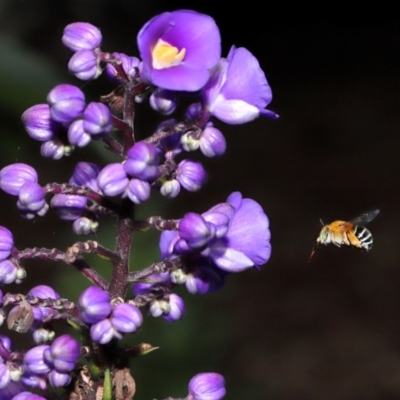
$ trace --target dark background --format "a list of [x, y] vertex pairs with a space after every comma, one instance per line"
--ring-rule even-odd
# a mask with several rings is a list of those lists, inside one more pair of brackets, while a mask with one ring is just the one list
[[[146, 341], [161, 349], [134, 361], [132, 367], [138, 385], [137, 399], [143, 399], [185, 396], [187, 381], [200, 371], [220, 371], [226, 378], [229, 399], [325, 400], [387, 400], [400, 398], [400, 281], [399, 216], [400, 82], [400, 22], [386, 23], [299, 18], [295, 23], [272, 11], [268, 16], [256, 9], [253, 1], [247, 1], [243, 8], [225, 10], [214, 1], [86, 1], [3, 0], [0, 4], [0, 168], [15, 161], [28, 163], [38, 168], [41, 183], [67, 181], [76, 162], [82, 159], [105, 163], [100, 143], [78, 150], [73, 157], [59, 161], [39, 160], [39, 144], [28, 139], [20, 122], [20, 114], [32, 104], [44, 102], [46, 94], [56, 83], [71, 82], [81, 86], [91, 101], [112, 89], [105, 79], [84, 84], [69, 76], [66, 67], [70, 53], [60, 42], [64, 25], [77, 21], [88, 21], [101, 28], [104, 38], [102, 49], [137, 55], [135, 34], [146, 21], [162, 11], [189, 8], [212, 15], [220, 26], [225, 56], [232, 44], [247, 47], [259, 60], [273, 89], [274, 99], [270, 107], [282, 116], [278, 121], [262, 120], [235, 127], [217, 124], [227, 137], [228, 151], [222, 158], [203, 161], [211, 177], [203, 190], [195, 194], [183, 193], [173, 201], [157, 198], [141, 208], [143, 215], [158, 214], [176, 219], [188, 211], [203, 212], [237, 190], [261, 203], [270, 220], [272, 236], [272, 258], [260, 271], [249, 271], [230, 277], [225, 289], [208, 296], [183, 295], [187, 303], [187, 316], [173, 326], [162, 320], [146, 319], [141, 332], [126, 339], [129, 344]], [[52, 217], [27, 221], [20, 218], [14, 205], [15, 199], [3, 193], [1, 197], [0, 222], [13, 231], [18, 248], [40, 246], [65, 248], [79, 239], [71, 234], [69, 224]], [[349, 219], [375, 208], [381, 209], [381, 215], [368, 226], [374, 236], [374, 246], [371, 253], [360, 253], [353, 248], [322, 248], [308, 265], [307, 260], [320, 228], [319, 218], [328, 223], [337, 219]], [[65, 265], [42, 262], [27, 262], [27, 285], [2, 289], [22, 292], [39, 283], [53, 284], [62, 296], [74, 299], [87, 283]], [[134, 246], [142, 252], [132, 263], [132, 269], [144, 267], [158, 258], [157, 248], [144, 245], [151, 241], [156, 244], [156, 236], [135, 238]], [[156, 125], [155, 114], [140, 106], [136, 130], [147, 136]], [[113, 222], [106, 222], [96, 239], [112, 247], [114, 231]], [[98, 266], [108, 275], [107, 265]]]

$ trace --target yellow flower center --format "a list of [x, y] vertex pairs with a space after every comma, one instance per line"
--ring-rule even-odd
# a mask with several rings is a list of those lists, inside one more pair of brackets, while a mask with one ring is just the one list
[[168, 68], [172, 66], [179, 65], [184, 58], [186, 53], [186, 49], [184, 48], [179, 51], [178, 48], [173, 46], [166, 42], [161, 39], [160, 38], [152, 51], [152, 64], [154, 69], [161, 69]]

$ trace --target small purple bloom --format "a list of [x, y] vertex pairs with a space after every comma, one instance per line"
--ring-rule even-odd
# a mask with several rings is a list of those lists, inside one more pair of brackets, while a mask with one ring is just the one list
[[83, 92], [78, 87], [68, 84], [60, 84], [52, 89], [47, 96], [47, 100], [50, 105], [50, 113], [53, 120], [63, 123], [67, 123], [82, 115], [85, 105], [85, 97]]
[[132, 146], [129, 150], [127, 154], [127, 159], [124, 164], [124, 168], [127, 174], [133, 177], [141, 180], [152, 181], [158, 178], [159, 174], [158, 166], [159, 164], [159, 158], [157, 150], [154, 145], [143, 142], [139, 142]]
[[143, 318], [141, 313], [139, 309], [135, 306], [131, 304], [127, 303], [123, 303], [116, 305], [114, 309], [110, 318], [110, 321], [112, 325], [117, 331], [125, 333], [131, 333], [136, 331], [140, 327], [143, 322]]
[[17, 163], [6, 166], [0, 172], [0, 188], [7, 193], [11, 195], [18, 196], [20, 190], [23, 185], [28, 182], [32, 182], [36, 183], [38, 180], [38, 176], [36, 172], [33, 168], [26, 164], [20, 163]]
[[179, 183], [188, 191], [195, 192], [199, 190], [203, 186], [207, 179], [207, 174], [200, 162], [191, 160], [184, 160], [179, 163], [176, 172], [176, 178]]
[[165, 272], [166, 273], [162, 273], [151, 275], [146, 278], [146, 282], [142, 282], [133, 284], [132, 289], [134, 296], [147, 294], [151, 289], [156, 288], [160, 286], [170, 286], [170, 278], [169, 273]]
[[81, 318], [85, 323], [92, 324], [96, 323], [108, 317], [112, 310], [110, 301], [111, 301], [109, 294], [103, 290], [95, 286], [89, 286], [80, 296], [77, 305]]
[[52, 299], [56, 299], [60, 298], [60, 296], [54, 289], [49, 286], [45, 285], [37, 285], [29, 290], [28, 295], [32, 296], [37, 297], [40, 299], [48, 299], [48, 298]]
[[87, 200], [84, 196], [61, 194], [57, 194], [53, 196], [50, 202], [51, 207], [57, 214], [60, 219], [68, 221], [73, 221], [81, 216], [85, 210]]
[[83, 147], [87, 145], [91, 140], [91, 135], [86, 132], [85, 131], [83, 127], [83, 120], [77, 120], [72, 122], [68, 128], [68, 140], [71, 145], [74, 145], [79, 147]]
[[183, 317], [185, 310], [185, 306], [182, 298], [172, 292], [171, 294], [164, 298], [159, 300], [153, 300], [149, 305], [149, 312], [153, 317], [157, 317], [161, 316], [169, 322], [175, 322], [179, 320]]
[[102, 40], [102, 36], [100, 30], [96, 27], [89, 23], [80, 22], [76, 22], [68, 25], [64, 28], [62, 39], [63, 44], [67, 47], [76, 52], [82, 50], [92, 50], [100, 46]]
[[184, 91], [197, 91], [205, 85], [210, 75], [210, 71], [219, 61], [221, 52], [220, 35], [214, 20], [209, 16], [189, 10], [178, 10], [173, 12], [165, 12], [155, 17], [145, 24], [139, 33], [137, 38], [139, 50], [143, 61], [143, 68], [142, 77], [154, 85], [166, 89]]
[[98, 78], [102, 74], [102, 69], [100, 68], [99, 61], [97, 57], [92, 50], [80, 50], [73, 55], [70, 60], [68, 64], [68, 70], [73, 74], [79, 79], [84, 80], [89, 80]]
[[42, 141], [47, 141], [53, 139], [60, 126], [57, 122], [51, 119], [50, 112], [50, 108], [48, 104], [38, 104], [29, 108], [23, 113], [21, 118], [27, 132], [30, 137], [35, 140]]
[[0, 284], [10, 284], [16, 281], [17, 277], [17, 269], [13, 263], [9, 260], [2, 260], [4, 261], [0, 261]]
[[105, 134], [110, 132], [113, 128], [112, 120], [112, 116], [109, 108], [105, 104], [97, 102], [90, 102], [86, 108], [83, 114], [83, 127], [84, 131], [91, 135]]
[[66, 147], [60, 140], [57, 139], [44, 142], [41, 147], [41, 155], [46, 158], [49, 158], [54, 160], [58, 160], [62, 158], [66, 152]]
[[196, 120], [200, 115], [202, 111], [202, 104], [199, 102], [195, 103], [193, 103], [187, 107], [185, 114], [185, 118], [187, 119]]
[[220, 156], [224, 154], [226, 150], [226, 142], [225, 138], [219, 129], [211, 126], [205, 128], [201, 135], [200, 140], [200, 149], [203, 154], [207, 157], [213, 157]]
[[260, 66], [256, 58], [245, 48], [237, 48], [233, 46], [228, 55], [227, 59], [221, 59], [218, 67], [213, 70], [213, 75], [203, 90], [202, 95], [205, 104], [210, 113], [220, 120], [229, 124], [242, 124], [253, 120], [259, 116], [264, 116], [272, 118], [278, 118], [277, 114], [264, 108], [272, 101], [272, 91]]
[[99, 187], [102, 192], [108, 196], [116, 196], [123, 193], [126, 189], [128, 187], [129, 181], [128, 177], [126, 173], [123, 165], [119, 163], [112, 163], [103, 168], [99, 174], [97, 178], [97, 182]]
[[215, 373], [199, 373], [190, 380], [188, 389], [189, 391], [188, 400], [220, 400], [225, 396], [226, 392], [225, 385], [225, 381], [222, 375]]
[[44, 397], [34, 394], [30, 392], [25, 391], [20, 393], [19, 394], [12, 398], [12, 400], [46, 400]]
[[131, 179], [123, 197], [128, 196], [131, 201], [136, 204], [140, 204], [149, 199], [151, 193], [151, 189], [150, 185], [147, 181], [143, 181], [138, 179]]
[[6, 228], [2, 226], [0, 226], [0, 260], [3, 260], [7, 258], [11, 253], [11, 251], [14, 245], [12, 232]]

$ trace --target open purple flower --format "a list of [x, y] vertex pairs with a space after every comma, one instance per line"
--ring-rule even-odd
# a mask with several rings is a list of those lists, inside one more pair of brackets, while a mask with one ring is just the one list
[[209, 79], [210, 71], [219, 61], [221, 50], [219, 30], [213, 19], [206, 15], [189, 10], [178, 10], [173, 12], [165, 12], [155, 17], [145, 24], [138, 34], [137, 41], [143, 64], [142, 78], [159, 87], [170, 90], [191, 91], [196, 91], [202, 88]]
[[242, 124], [253, 120], [260, 116], [264, 116], [272, 118], [278, 118], [277, 114], [264, 108], [272, 101], [272, 91], [260, 66], [256, 58], [246, 48], [238, 48], [232, 46], [227, 58], [221, 60], [217, 68], [214, 69], [213, 74], [211, 78], [203, 90], [202, 95], [204, 103], [211, 114], [222, 121], [231, 124]]
[[[261, 265], [267, 262], [271, 252], [269, 222], [267, 217], [258, 203], [251, 199], [243, 199], [239, 192], [234, 192], [228, 198], [226, 203], [221, 203], [201, 215], [209, 225], [214, 225], [216, 233], [199, 251], [202, 256], [209, 258], [214, 265], [227, 272], [240, 272], [248, 268]], [[182, 238], [183, 232], [171, 231], [165, 231], [161, 234], [160, 243], [162, 258], [197, 251], [185, 240], [192, 237], [187, 230], [191, 227], [187, 224]], [[192, 226], [194, 237], [199, 229]]]

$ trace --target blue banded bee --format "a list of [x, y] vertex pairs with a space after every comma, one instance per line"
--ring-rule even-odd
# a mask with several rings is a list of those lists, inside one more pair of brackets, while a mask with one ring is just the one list
[[322, 245], [327, 245], [328, 243], [332, 243], [340, 248], [342, 244], [354, 247], [368, 251], [372, 248], [373, 241], [371, 232], [362, 225], [371, 221], [379, 214], [380, 210], [374, 210], [369, 212], [365, 213], [349, 222], [343, 221], [335, 221], [328, 225], [324, 225], [321, 220], [323, 227], [316, 241], [308, 261], [309, 262], [318, 248]]

